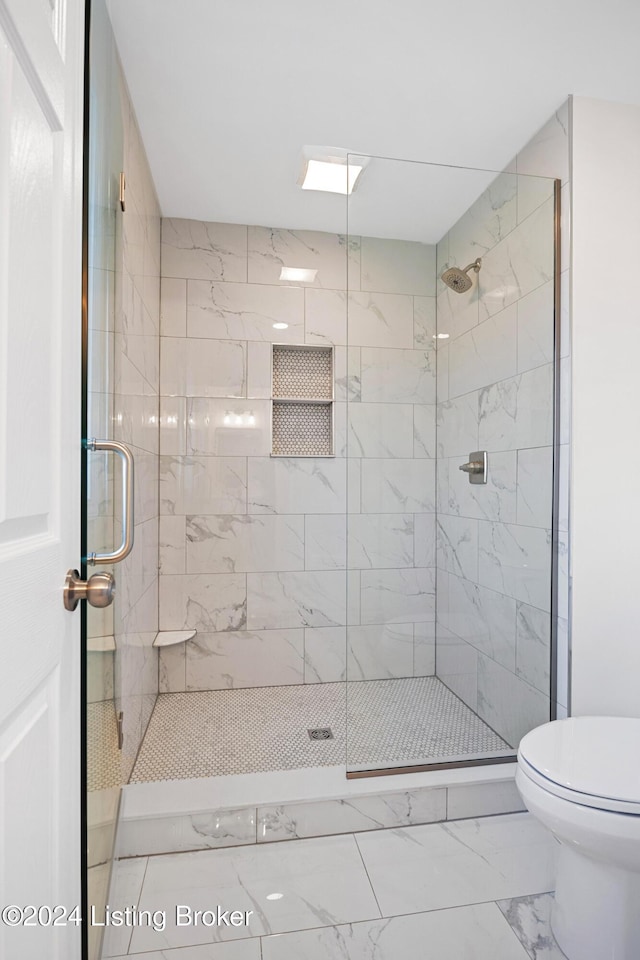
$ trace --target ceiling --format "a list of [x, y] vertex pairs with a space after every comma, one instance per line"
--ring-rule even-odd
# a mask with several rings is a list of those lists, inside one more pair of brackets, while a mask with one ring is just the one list
[[[107, 0], [125, 70], [164, 216], [344, 232], [347, 201], [340, 196], [301, 190], [296, 184], [304, 144], [325, 144], [377, 156], [500, 171], [569, 94], [640, 104], [640, 0], [456, 0], [284, 0]], [[492, 176], [372, 160], [352, 200], [350, 229], [356, 233], [435, 242], [457, 220]]]

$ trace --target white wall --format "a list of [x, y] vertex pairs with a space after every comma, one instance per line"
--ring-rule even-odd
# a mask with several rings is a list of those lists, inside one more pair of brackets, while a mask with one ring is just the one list
[[572, 581], [572, 714], [599, 713], [640, 717], [640, 560], [639, 556], [640, 530], [640, 293], [638, 289], [640, 246], [640, 108], [575, 97], [573, 103], [573, 168], [572, 321], [573, 333], [571, 533]]

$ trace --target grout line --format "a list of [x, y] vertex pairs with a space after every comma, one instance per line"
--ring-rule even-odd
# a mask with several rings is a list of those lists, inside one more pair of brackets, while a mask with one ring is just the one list
[[357, 835], [354, 833], [350, 835], [354, 838], [355, 845], [360, 857], [362, 864], [364, 870], [377, 906], [380, 915], [380, 919], [383, 918], [383, 913], [372, 881], [365, 862], [361, 848], [359, 846]]

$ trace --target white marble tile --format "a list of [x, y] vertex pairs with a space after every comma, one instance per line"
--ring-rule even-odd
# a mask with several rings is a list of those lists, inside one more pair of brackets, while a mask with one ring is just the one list
[[414, 441], [413, 454], [414, 458], [436, 458], [436, 408], [435, 404], [421, 405], [416, 404], [413, 408], [413, 437]]
[[362, 399], [361, 394], [361, 347], [351, 347], [347, 348], [339, 346], [334, 350], [335, 396], [337, 400], [358, 402]]
[[489, 588], [547, 611], [550, 609], [551, 580], [551, 532], [545, 529], [481, 521], [479, 529], [479, 582]]
[[[132, 860], [118, 860], [114, 862], [107, 902], [114, 909], [122, 909], [138, 902], [140, 896], [147, 867], [148, 861], [146, 857]], [[111, 926], [105, 928], [102, 954], [105, 958], [128, 952], [132, 931], [131, 927], [119, 927]]]
[[423, 348], [428, 349], [432, 347], [434, 342], [434, 337], [436, 333], [436, 299], [434, 295], [427, 297], [414, 297], [414, 341], [413, 345], [416, 349]]
[[554, 280], [549, 280], [517, 302], [518, 372], [522, 372], [554, 361]]
[[515, 671], [515, 633], [516, 603], [514, 599], [470, 581], [451, 574], [448, 579], [448, 601], [439, 604], [438, 614], [441, 621], [454, 634], [468, 642], [512, 671]]
[[[448, 334], [450, 342], [477, 325], [480, 319], [479, 304], [479, 292], [478, 281], [474, 280], [474, 286], [466, 293], [460, 294], [447, 287], [438, 294], [436, 311], [437, 315], [437, 331], [439, 335]], [[472, 272], [473, 277], [477, 276]]]
[[517, 524], [547, 528], [551, 528], [552, 518], [553, 476], [553, 448], [549, 446], [530, 449], [522, 449], [518, 451], [517, 494]]
[[362, 403], [348, 404], [348, 453], [350, 457], [385, 458], [411, 458], [413, 454], [413, 409], [410, 404], [388, 403]]
[[479, 324], [450, 343], [449, 350], [449, 397], [453, 398], [515, 375], [517, 371], [517, 308], [515, 304]]
[[362, 461], [360, 458], [349, 458], [347, 461], [347, 500], [346, 507], [347, 513], [359, 513], [361, 510], [361, 503], [362, 499], [361, 495]]
[[347, 346], [347, 293], [343, 290], [318, 290], [307, 288], [305, 292], [305, 342], [309, 343], [330, 344]]
[[349, 342], [351, 346], [362, 346], [414, 348], [414, 336], [413, 298], [407, 295], [383, 293], [350, 293], [348, 297], [348, 320]]
[[249, 513], [254, 514], [277, 513], [316, 513], [344, 513], [346, 504], [346, 460], [310, 459], [288, 458], [282, 459], [248, 458], [248, 491]]
[[435, 623], [416, 623], [414, 626], [414, 676], [419, 677], [434, 676], [435, 672], [436, 642], [435, 644], [436, 628]]
[[[477, 665], [479, 654], [475, 647], [455, 635], [439, 623], [436, 627], [437, 634], [436, 649], [436, 675], [466, 704], [474, 711], [477, 706]], [[441, 585], [438, 577], [438, 606], [440, 605]]]
[[186, 452], [187, 425], [186, 420], [186, 397], [160, 397], [160, 434], [159, 439], [161, 456], [184, 456]]
[[186, 337], [186, 280], [163, 277], [161, 278], [160, 297], [161, 308], [160, 317], [160, 329], [162, 337]]
[[[260, 941], [259, 937], [234, 941], [198, 945], [187, 947], [178, 947], [168, 950], [146, 952], [136, 955], [143, 960], [261, 960]], [[115, 958], [115, 960], [128, 960], [131, 954], [126, 957]]]
[[[256, 936], [379, 917], [379, 912], [353, 836], [303, 840], [294, 844], [268, 844], [224, 850], [206, 851], [153, 858], [148, 867], [140, 903], [141, 909], [166, 909], [170, 915], [175, 913], [175, 903], [186, 903], [195, 909], [209, 909], [216, 904], [228, 904], [231, 909], [252, 912], [247, 926], [207, 928], [196, 926], [178, 928], [171, 923], [161, 935], [146, 928], [135, 928], [130, 949], [138, 952], [150, 949]], [[275, 892], [283, 893], [282, 898], [269, 900], [267, 896]]]
[[283, 629], [285, 630], [241, 631], [222, 633], [200, 633], [187, 645], [186, 660], [186, 689], [190, 691], [278, 685], [303, 683], [304, 673], [304, 638], [302, 629]]
[[346, 627], [333, 627], [305, 628], [304, 683], [333, 682], [346, 680]]
[[567, 532], [569, 528], [569, 511], [570, 495], [569, 490], [570, 468], [571, 454], [569, 444], [561, 444], [559, 447], [559, 485], [558, 508], [558, 529], [563, 532]]
[[245, 513], [247, 508], [246, 459], [241, 458], [203, 457], [160, 457], [160, 509], [162, 514], [175, 515], [206, 513], [225, 513], [236, 514]]
[[447, 288], [441, 279], [442, 273], [450, 266], [449, 253], [449, 232], [447, 232], [438, 243], [436, 249], [436, 293], [438, 294]]
[[187, 454], [197, 456], [235, 457], [244, 456], [269, 456], [271, 452], [271, 410], [269, 400], [202, 399], [190, 396], [187, 400]]
[[453, 820], [489, 816], [523, 811], [526, 810], [515, 784], [515, 780], [511, 776], [508, 780], [468, 784], [458, 784], [450, 785], [447, 789], [447, 820]]
[[477, 581], [478, 561], [478, 536], [477, 521], [467, 518], [441, 515], [437, 518], [436, 531], [437, 567], [472, 581]]
[[247, 604], [249, 628], [253, 630], [304, 627], [338, 626], [346, 623], [345, 575], [340, 571], [320, 571], [293, 573], [253, 573], [247, 575]]
[[553, 368], [550, 363], [504, 381], [489, 386], [479, 392], [479, 444], [482, 449], [502, 451], [506, 450], [551, 445], [553, 437]]
[[488, 456], [488, 473], [487, 484], [481, 485], [470, 484], [467, 474], [459, 469], [468, 459], [468, 455], [459, 456], [448, 461], [440, 462], [444, 498], [440, 507], [441, 512], [461, 516], [515, 523], [517, 510], [517, 451], [499, 453], [490, 452]]
[[494, 903], [482, 903], [474, 905], [394, 917], [378, 921], [323, 928], [263, 939], [263, 960], [374, 960], [401, 960], [432, 956], [442, 960], [524, 960], [525, 954]]
[[188, 573], [232, 573], [297, 570], [304, 570], [304, 516], [245, 515], [217, 515], [213, 516], [191, 515], [186, 518], [186, 567]]
[[566, 712], [569, 703], [570, 691], [570, 682], [569, 678], [570, 664], [570, 649], [569, 626], [568, 622], [565, 618], [559, 617], [557, 624], [557, 649], [556, 653], [557, 665], [557, 676], [556, 680], [557, 688], [557, 698], [558, 704], [563, 706]]
[[430, 514], [414, 514], [414, 564], [418, 567], [430, 567], [436, 565], [436, 516], [434, 512]]
[[408, 241], [361, 237], [361, 290], [391, 293], [407, 293], [424, 296], [433, 296], [435, 292], [435, 246]]
[[414, 565], [414, 518], [412, 514], [361, 514], [348, 516], [348, 564], [350, 568], [366, 569], [375, 568], [395, 568], [410, 567]]
[[393, 624], [358, 626], [353, 625], [347, 628], [347, 677], [349, 681], [386, 679], [413, 676], [413, 623], [399, 623]]
[[[346, 521], [345, 515], [318, 515], [308, 514], [303, 518], [304, 524], [304, 567], [308, 570], [331, 570], [342, 569], [346, 568], [347, 544]], [[282, 566], [278, 569], [287, 569]]]
[[162, 243], [161, 252], [163, 277], [171, 277], [206, 280], [223, 280], [245, 283], [247, 279], [247, 227], [243, 225], [205, 222], [194, 220], [163, 218], [162, 223]]
[[478, 390], [437, 405], [437, 448], [439, 457], [450, 457], [467, 455], [478, 448]]
[[386, 915], [410, 911], [431, 910], [510, 896], [519, 896], [546, 891], [553, 885], [555, 841], [550, 833], [528, 814], [515, 814], [475, 820], [451, 821], [443, 824], [408, 827], [390, 831], [379, 831], [359, 835], [357, 840], [382, 913]]
[[449, 263], [463, 268], [478, 257], [482, 257], [511, 232], [516, 225], [517, 189], [517, 176], [513, 173], [506, 172], [499, 174], [449, 231]]
[[445, 819], [446, 805], [446, 791], [442, 788], [418, 788], [394, 793], [301, 803], [291, 803], [258, 807], [258, 843], [361, 831], [433, 822]]
[[359, 239], [333, 233], [303, 230], [288, 230], [258, 226], [248, 226], [248, 279], [250, 283], [257, 283], [283, 285], [292, 282], [279, 279], [283, 266], [317, 270], [317, 275], [310, 285], [335, 290], [347, 289], [347, 258], [356, 269], [359, 263]]
[[[187, 285], [187, 331], [189, 337], [199, 338], [288, 342], [302, 343], [304, 337], [304, 293], [302, 289], [255, 284], [210, 282], [199, 280], [190, 280]], [[275, 330], [273, 326], [277, 322], [288, 323], [288, 328]]]
[[160, 554], [160, 573], [186, 573], [185, 562], [185, 518], [181, 516], [174, 517], [164, 516], [159, 518], [159, 526], [158, 543]]
[[554, 895], [550, 893], [504, 900], [497, 904], [531, 960], [566, 960], [565, 954], [559, 948], [553, 935], [550, 921]]
[[161, 340], [161, 391], [164, 396], [215, 397], [244, 397], [246, 393], [246, 367], [245, 344], [237, 341], [168, 337]]
[[537, 690], [493, 660], [480, 654], [478, 662], [478, 697], [477, 712], [483, 720], [515, 749], [524, 735], [535, 727], [549, 721], [550, 717], [549, 698]]
[[436, 355], [437, 359], [436, 364], [437, 374], [436, 381], [436, 395], [438, 404], [449, 399], [449, 343], [443, 339], [437, 343], [436, 350]]
[[411, 512], [432, 513], [435, 506], [435, 461], [425, 459], [411, 460], [362, 460], [362, 511], [368, 513], [407, 513]]
[[357, 570], [348, 570], [346, 575], [347, 595], [347, 624], [352, 625], [358, 625], [361, 621], [361, 571]]
[[266, 399], [271, 397], [271, 364], [272, 348], [269, 342], [249, 341], [247, 345], [247, 398], [261, 398]]
[[256, 810], [254, 806], [236, 809], [217, 809], [210, 812], [130, 819], [122, 819], [119, 824], [118, 841], [119, 855], [125, 857], [134, 857], [236, 846], [256, 842]]
[[493, 315], [515, 301], [520, 299], [553, 277], [554, 261], [554, 217], [553, 202], [551, 198], [537, 209], [502, 241], [485, 254], [478, 279], [480, 295], [480, 319]]
[[434, 403], [436, 382], [435, 369], [435, 351], [432, 346], [421, 350], [400, 350], [363, 347], [361, 351], [361, 397], [363, 402], [402, 403]]
[[394, 570], [364, 570], [361, 574], [361, 619], [363, 624], [400, 623], [430, 621], [435, 620], [435, 573], [433, 568]]
[[551, 620], [549, 613], [523, 603], [518, 603], [516, 622], [516, 674], [546, 695], [550, 694], [550, 671], [551, 665], [550, 642]]
[[246, 627], [247, 609], [246, 579], [243, 574], [204, 575], [160, 576], [160, 606], [159, 611], [161, 630], [177, 630], [194, 628], [201, 632], [214, 632], [226, 630], [242, 630]]
[[[159, 693], [166, 693], [181, 692], [186, 690], [186, 651], [184, 643], [158, 648], [158, 661]], [[127, 856], [134, 855], [128, 852], [122, 854]], [[148, 850], [145, 853], [159, 852]]]
[[571, 357], [566, 357], [561, 359], [560, 364], [560, 408], [563, 413], [560, 424], [560, 433], [559, 440], [560, 444], [570, 444], [571, 410]]

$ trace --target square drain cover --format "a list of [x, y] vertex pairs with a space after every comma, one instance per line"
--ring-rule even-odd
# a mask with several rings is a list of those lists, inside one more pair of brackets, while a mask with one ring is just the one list
[[315, 728], [307, 730], [311, 740], [326, 740], [333, 739], [333, 734], [331, 728]]

